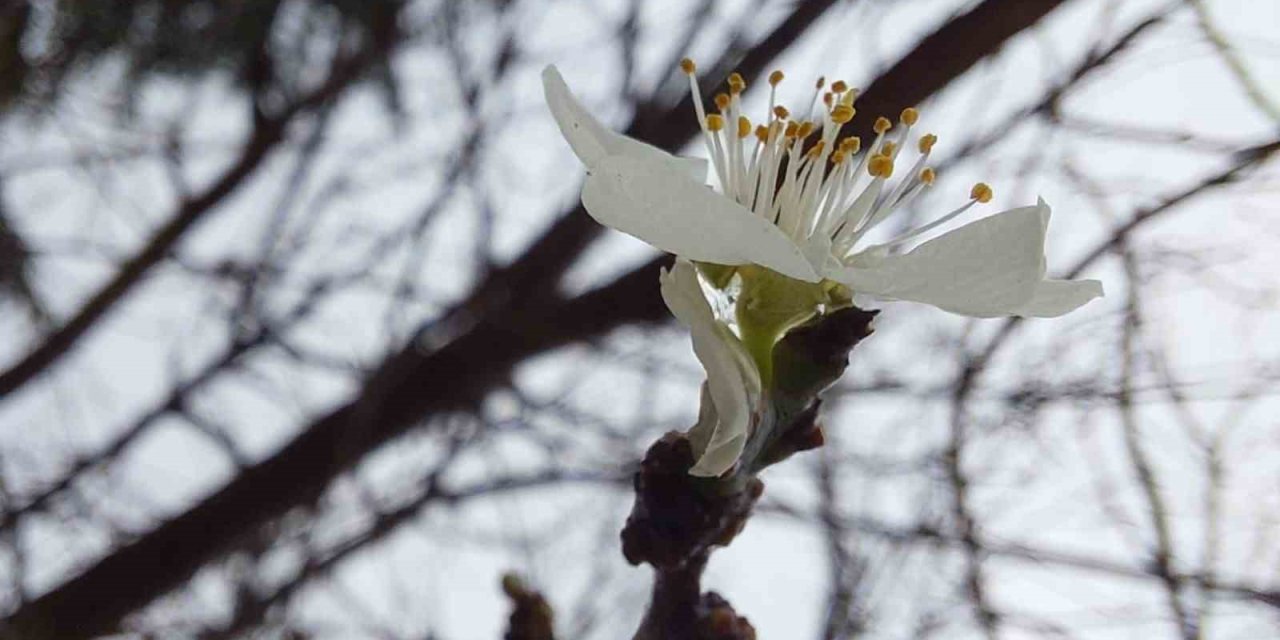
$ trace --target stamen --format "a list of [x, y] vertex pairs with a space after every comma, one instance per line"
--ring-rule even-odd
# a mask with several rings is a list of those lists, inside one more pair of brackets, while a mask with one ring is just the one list
[[704, 108], [703, 100], [697, 80], [696, 71], [696, 65], [690, 58], [686, 58], [681, 61], [681, 68], [688, 76], [692, 100], [704, 143], [709, 157], [714, 165], [717, 176], [720, 176], [722, 181], [725, 174], [725, 168], [722, 160], [716, 149], [719, 144], [713, 140], [714, 136], [707, 126], [707, 115]]
[[831, 115], [832, 121], [838, 124], [845, 124], [852, 120], [856, 112], [856, 110], [852, 107], [842, 103], [838, 105], [832, 110]]
[[988, 203], [993, 197], [993, 191], [991, 187], [985, 183], [979, 182], [972, 187], [970, 194], [970, 198], [980, 203]]
[[[776, 89], [786, 76], [778, 69], [766, 77], [770, 86], [767, 119], [757, 126], [742, 113], [742, 96], [747, 84], [741, 73], [733, 73], [726, 79], [727, 91], [713, 96], [718, 113], [705, 114], [696, 76], [697, 65], [687, 57], [679, 62], [680, 69], [688, 76], [700, 125], [724, 195], [777, 225], [780, 230], [811, 250], [829, 250], [834, 257], [846, 261], [862, 238], [895, 211], [907, 206], [937, 180], [936, 170], [926, 164], [938, 137], [930, 133], [919, 137], [916, 145], [920, 153], [900, 180], [891, 183], [899, 157], [921, 115], [915, 107], [903, 109], [896, 121], [878, 116], [872, 128], [876, 135], [864, 154], [862, 141], [858, 136], [841, 137], [841, 129], [857, 115], [853, 105], [860, 92], [840, 79], [827, 86], [825, 76], [817, 79], [807, 116], [794, 115], [786, 107], [776, 104]], [[949, 221], [975, 205], [992, 201], [994, 191], [985, 183], [978, 183], [971, 189], [968, 203], [928, 224], [907, 232], [887, 242], [864, 250], [881, 249], [910, 240]], [[754, 134], [755, 143], [742, 142]], [[819, 134], [809, 147], [807, 139]], [[864, 170], [872, 179], [861, 178]], [[818, 110], [820, 98], [825, 108]]]
[[876, 155], [870, 159], [867, 169], [869, 174], [873, 177], [887, 179], [892, 176], [894, 165], [892, 158], [887, 155]]
[[962, 214], [972, 207], [976, 200], [971, 201], [931, 222], [914, 229], [905, 232], [883, 243], [868, 248], [867, 250], [889, 247], [900, 244], [924, 234], [948, 222]]
[[825, 83], [825, 77], [820, 76], [815, 83], [815, 91], [813, 96], [810, 101], [810, 105], [806, 118], [812, 118]]
[[736, 95], [740, 94], [745, 90], [746, 86], [745, 80], [743, 78], [739, 73], [733, 71], [729, 76], [727, 81], [731, 94]]

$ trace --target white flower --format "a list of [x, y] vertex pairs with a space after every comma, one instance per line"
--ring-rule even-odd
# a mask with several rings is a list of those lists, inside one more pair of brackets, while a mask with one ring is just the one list
[[825, 93], [820, 79], [806, 119], [796, 120], [773, 100], [782, 73], [772, 73], [768, 123], [755, 126], [739, 112], [744, 81], [736, 73], [730, 77], [730, 92], [715, 97], [720, 113], [705, 115], [692, 62], [681, 63], [689, 78], [703, 139], [718, 179], [719, 193], [705, 186], [707, 162], [678, 157], [606, 129], [580, 105], [553, 66], [543, 72], [545, 96], [562, 133], [589, 172], [581, 197], [587, 210], [598, 222], [636, 237], [660, 249], [691, 260], [726, 265], [756, 264], [803, 282], [836, 281], [859, 293], [887, 299], [923, 302], [973, 318], [1012, 315], [1050, 317], [1062, 315], [1104, 294], [1097, 280], [1066, 281], [1046, 279], [1044, 244], [1050, 212], [1046, 203], [1000, 212], [936, 237], [904, 253], [893, 252], [992, 196], [985, 184], [975, 185], [968, 203], [930, 223], [881, 244], [857, 247], [865, 235], [898, 209], [905, 207], [935, 180], [926, 163], [937, 137], [925, 134], [916, 143], [920, 155], [904, 179], [889, 183], [918, 114], [909, 108], [900, 115], [901, 131], [888, 140], [892, 122], [877, 118], [875, 141], [862, 153], [858, 138], [839, 139], [840, 128], [853, 117], [857, 91], [837, 82]]
[[687, 260], [677, 259], [670, 270], [664, 270], [660, 276], [661, 293], [672, 314], [690, 329], [694, 351], [706, 371], [707, 381], [703, 388], [702, 408], [698, 424], [689, 432], [698, 460], [689, 473], [700, 476], [718, 476], [730, 469], [740, 456], [756, 419], [762, 392], [762, 383], [757, 367], [744, 346], [726, 324], [717, 319], [702, 290], [695, 267]]

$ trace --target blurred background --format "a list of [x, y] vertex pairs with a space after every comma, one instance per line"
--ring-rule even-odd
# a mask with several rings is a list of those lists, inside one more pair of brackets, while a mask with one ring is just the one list
[[548, 598], [560, 639], [630, 638], [646, 604], [650, 570], [627, 566], [618, 548], [635, 462], [658, 435], [693, 424], [702, 371], [657, 294], [659, 255], [638, 241], [595, 225], [578, 206], [583, 172], [543, 106], [539, 72], [553, 62], [600, 120], [671, 151], [701, 152], [679, 58], [697, 59], [705, 92], [737, 68], [746, 77], [753, 120], [763, 115], [768, 71], [785, 70], [779, 101], [803, 107], [819, 75], [863, 88], [856, 127], [917, 104], [923, 130], [937, 133], [938, 183], [886, 235], [954, 208], [978, 179], [994, 184], [996, 200], [965, 220], [1045, 198], [1052, 206], [1049, 273], [1103, 279], [1108, 296], [1058, 320], [967, 320], [922, 305], [888, 304], [825, 405], [827, 445], [768, 471], [764, 499], [742, 537], [714, 556], [703, 586], [725, 595], [765, 638], [1272, 638], [1280, 636], [1280, 259], [1280, 173], [1271, 161], [1280, 142], [1280, 3], [1255, 0], [403, 0], [0, 1], [0, 607], [9, 637], [481, 639], [502, 637], [510, 608], [498, 581], [513, 570]]

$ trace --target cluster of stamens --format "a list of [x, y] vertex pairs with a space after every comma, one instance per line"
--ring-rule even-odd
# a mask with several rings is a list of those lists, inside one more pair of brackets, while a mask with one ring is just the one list
[[[817, 237], [831, 242], [831, 253], [841, 259], [849, 257], [856, 242], [890, 213], [911, 203], [924, 189], [936, 181], [936, 171], [926, 164], [938, 137], [930, 133], [919, 137], [915, 145], [920, 154], [907, 175], [891, 188], [885, 187], [920, 115], [916, 108], [903, 109], [897, 121], [903, 126], [891, 137], [894, 122], [879, 116], [873, 126], [875, 140], [864, 150], [859, 136], [840, 137], [841, 128], [854, 118], [859, 91], [840, 80], [828, 85], [819, 77], [805, 117], [800, 118], [776, 102], [777, 88], [784, 78], [782, 71], [773, 71], [768, 78], [770, 89], [767, 120], [755, 126], [741, 111], [741, 96], [747, 84], [739, 73], [729, 75], [727, 92], [713, 96], [717, 113], [706, 113], [696, 77], [696, 65], [686, 57], [679, 65], [688, 78], [706, 146], [724, 195], [771, 221], [798, 242], [806, 243]], [[887, 246], [907, 241], [954, 218], [976, 203], [991, 201], [992, 189], [980, 182], [971, 189], [969, 202], [935, 221], [880, 245]]]

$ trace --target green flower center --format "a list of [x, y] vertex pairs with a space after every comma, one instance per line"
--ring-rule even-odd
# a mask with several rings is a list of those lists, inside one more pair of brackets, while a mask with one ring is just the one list
[[819, 315], [850, 306], [852, 301], [849, 289], [829, 279], [815, 284], [794, 279], [757, 265], [735, 267], [699, 263], [702, 274], [713, 286], [723, 290], [731, 284], [736, 276], [739, 285], [734, 310], [740, 338], [758, 367], [763, 385], [768, 389], [772, 380], [774, 346], [788, 331], [809, 321]]

